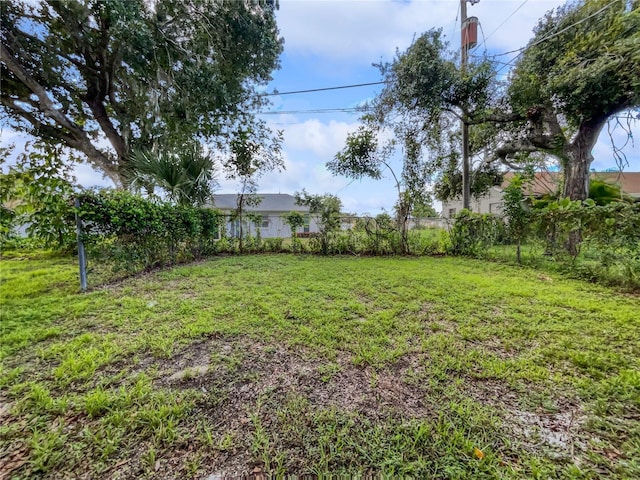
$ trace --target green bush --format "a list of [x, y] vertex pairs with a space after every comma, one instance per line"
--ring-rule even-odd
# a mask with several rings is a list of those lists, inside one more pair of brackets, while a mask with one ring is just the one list
[[210, 209], [171, 205], [167, 203], [153, 202], [127, 192], [105, 190], [98, 192], [84, 192], [78, 196], [80, 203], [79, 214], [83, 222], [83, 237], [90, 261], [100, 264], [109, 264], [114, 271], [132, 273], [155, 267], [188, 261], [219, 251], [219, 246], [215, 243], [220, 225], [225, 218], [217, 212]]
[[[566, 199], [550, 202], [545, 206], [527, 210], [523, 208], [519, 197], [515, 194], [512, 205], [516, 212], [511, 214], [511, 226], [500, 218], [492, 215], [474, 213], [464, 210], [456, 217], [447, 239], [443, 243], [450, 254], [480, 257], [490, 256], [489, 249], [508, 241], [516, 244], [527, 238], [535, 245], [541, 244], [544, 248], [537, 258], [529, 256], [527, 263], [536, 265], [549, 264], [548, 260], [553, 260], [553, 268], [583, 279], [633, 288], [640, 288], [640, 204], [620, 201], [598, 206], [592, 198], [583, 202]], [[578, 239], [578, 244], [569, 249], [571, 238]]]
[[269, 252], [274, 253], [283, 252], [284, 248], [283, 244], [285, 239], [277, 237], [279, 238], [268, 238], [264, 239], [263, 244], [263, 248], [265, 252]]
[[494, 245], [502, 241], [505, 235], [505, 225], [502, 219], [496, 215], [488, 214], [479, 214], [463, 209], [456, 217], [453, 225], [450, 231], [450, 242], [449, 253], [456, 255], [471, 256], [482, 256], [490, 246]]
[[413, 255], [433, 255], [443, 253], [447, 250], [442, 248], [440, 232], [445, 230], [432, 228], [423, 228], [409, 232], [408, 239], [409, 252]]

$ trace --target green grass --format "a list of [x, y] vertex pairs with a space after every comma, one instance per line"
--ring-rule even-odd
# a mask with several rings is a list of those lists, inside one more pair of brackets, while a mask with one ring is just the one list
[[80, 294], [73, 260], [48, 256], [0, 260], [2, 310], [0, 391], [0, 458], [0, 471], [12, 469], [9, 478], [53, 478], [61, 475], [96, 478], [202, 478], [211, 473], [262, 471], [275, 476], [313, 474], [405, 476], [428, 478], [640, 478], [640, 299], [614, 290], [526, 268], [457, 258], [363, 258], [264, 255], [220, 258], [145, 275]]
[[[569, 277], [585, 280], [603, 285], [616, 286], [627, 291], [636, 293], [640, 292], [640, 260], [629, 251], [606, 252], [596, 246], [585, 244], [581, 245], [581, 253], [574, 259], [564, 252], [559, 252], [554, 256], [548, 256], [544, 254], [546, 247], [543, 243], [533, 241], [522, 246], [521, 261], [523, 265], [536, 268], [542, 272], [557, 272]], [[516, 264], [516, 247], [512, 245], [494, 245], [485, 250], [480, 254], [479, 258]]]

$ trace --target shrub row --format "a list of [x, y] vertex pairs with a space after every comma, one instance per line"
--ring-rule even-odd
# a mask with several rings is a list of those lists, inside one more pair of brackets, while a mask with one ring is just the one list
[[[541, 255], [552, 260], [576, 275], [593, 280], [622, 284], [635, 288], [640, 287], [640, 203], [614, 202], [600, 207], [590, 200], [582, 202], [563, 199], [539, 209], [527, 209], [527, 219], [526, 228], [519, 232], [519, 239], [541, 247]], [[491, 247], [517, 243], [509, 228], [509, 219], [487, 214], [477, 214], [464, 210], [456, 218], [450, 230], [451, 245], [449, 253], [477, 257], [491, 256]]]
[[[617, 202], [598, 207], [593, 201], [575, 202], [564, 200], [552, 203], [540, 209], [525, 208], [519, 219], [525, 227], [517, 230], [509, 227], [509, 219], [487, 214], [475, 214], [465, 210], [460, 213], [449, 230], [427, 229], [410, 231], [405, 245], [391, 218], [385, 214], [369, 219], [359, 219], [351, 230], [346, 231], [323, 229], [322, 233], [288, 239], [244, 236], [241, 243], [238, 238], [225, 238], [227, 217], [212, 209], [181, 206], [152, 201], [121, 191], [84, 191], [77, 196], [80, 201], [79, 215], [83, 222], [83, 236], [91, 269], [129, 274], [156, 267], [188, 261], [220, 253], [242, 253], [279, 252], [372, 255], [392, 255], [407, 251], [411, 255], [448, 254], [486, 257], [498, 246], [525, 242], [541, 246], [540, 258], [549, 258], [573, 272], [592, 280], [613, 279], [611, 283], [623, 283], [635, 287], [640, 286], [640, 204]], [[31, 225], [30, 232], [43, 232], [40, 238], [62, 249], [69, 249], [75, 242], [75, 227], [73, 199], [65, 199], [56, 209], [56, 215], [45, 215], [45, 219]], [[576, 249], [568, 253], [566, 247], [570, 238], [576, 239], [576, 234], [579, 241]]]
[[78, 196], [80, 203], [79, 214], [83, 224], [83, 238], [90, 261], [111, 263], [114, 270], [130, 273], [150, 268], [193, 260], [214, 253], [222, 216], [219, 212], [208, 208], [197, 208], [150, 201], [123, 191], [104, 190], [99, 192], [84, 192]]

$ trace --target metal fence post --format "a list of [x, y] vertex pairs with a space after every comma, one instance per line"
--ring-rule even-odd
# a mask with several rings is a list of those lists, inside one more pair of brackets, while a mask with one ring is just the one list
[[76, 196], [74, 203], [75, 209], [76, 230], [77, 236], [78, 257], [79, 263], [80, 283], [81, 291], [86, 291], [87, 287], [86, 264], [86, 259], [83, 241], [82, 240], [82, 222], [79, 215], [80, 201]]

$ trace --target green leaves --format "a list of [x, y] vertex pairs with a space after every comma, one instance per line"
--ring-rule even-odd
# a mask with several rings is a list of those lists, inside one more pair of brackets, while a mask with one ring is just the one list
[[526, 238], [530, 230], [531, 211], [525, 201], [525, 196], [523, 190], [523, 186], [525, 179], [519, 175], [515, 175], [508, 186], [504, 189], [503, 202], [503, 211], [507, 225], [507, 230], [511, 238], [517, 244], [517, 262], [521, 262], [520, 248], [522, 243]]
[[78, 189], [71, 173], [72, 164], [63, 158], [64, 152], [62, 147], [42, 143], [34, 145], [34, 149], [19, 156], [15, 165], [10, 166], [7, 172], [0, 174], [0, 199], [2, 206], [0, 238], [4, 241], [11, 235], [14, 227], [18, 225], [27, 226], [26, 230], [29, 235], [45, 243], [49, 248], [68, 249], [73, 245], [75, 237], [75, 228], [72, 221], [73, 217], [72, 197]]
[[128, 186], [134, 190], [145, 190], [152, 195], [154, 187], [159, 187], [167, 196], [170, 201], [182, 205], [204, 205], [211, 197], [213, 188], [215, 184], [215, 163], [210, 154], [204, 154], [202, 147], [198, 143], [192, 142], [174, 150], [164, 150], [158, 154], [147, 151], [136, 151], [132, 156], [128, 168], [125, 172], [125, 176]]
[[340, 199], [337, 196], [329, 194], [320, 195], [309, 194], [304, 189], [300, 192], [295, 192], [295, 198], [297, 204], [309, 207], [309, 213], [319, 227], [319, 240], [321, 253], [325, 255], [329, 252], [330, 241], [334, 233], [340, 229], [340, 210], [342, 206]]
[[335, 175], [343, 175], [352, 178], [359, 179], [365, 177], [376, 179], [380, 179], [381, 175], [381, 166], [384, 160], [383, 154], [378, 151], [378, 141], [376, 133], [369, 128], [362, 126], [355, 132], [349, 133], [346, 140], [346, 145], [344, 149], [336, 154], [334, 158], [326, 164], [327, 168]]
[[151, 3], [140, 0], [41, 1], [34, 5], [22, 0], [2, 1], [1, 30], [3, 53], [1, 107], [12, 127], [54, 143], [62, 143], [85, 154], [90, 161], [119, 184], [132, 151], [179, 146], [192, 140], [223, 141], [241, 126], [259, 126], [253, 115], [266, 101], [256, 93], [256, 86], [269, 82], [271, 71], [277, 67], [282, 44], [276, 25], [274, 7], [267, 2], [200, 0], [189, 1], [161, 0]]
[[176, 263], [181, 260], [192, 259], [214, 251], [219, 229], [223, 227], [224, 219], [218, 212], [208, 208], [196, 208], [186, 205], [175, 205], [152, 202], [126, 192], [104, 190], [98, 193], [84, 192], [80, 195], [81, 206], [79, 212], [84, 224], [84, 239], [91, 259], [97, 263], [109, 264], [114, 270], [132, 273], [156, 266]]
[[553, 101], [556, 110], [564, 115], [574, 128], [582, 123], [606, 117], [621, 109], [636, 106], [640, 101], [640, 85], [637, 80], [640, 69], [640, 56], [637, 45], [640, 40], [640, 9], [636, 1], [628, 9], [625, 1], [612, 2], [608, 0], [583, 0], [558, 9], [541, 20], [535, 35], [518, 64], [510, 88], [510, 97], [514, 107], [526, 110], [533, 105], [541, 105]]

